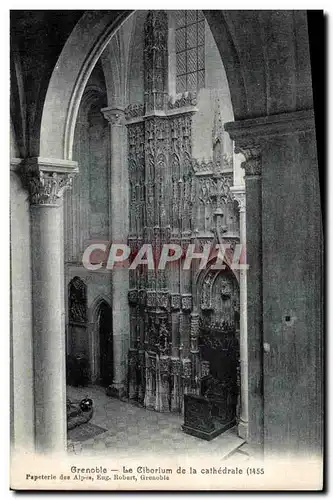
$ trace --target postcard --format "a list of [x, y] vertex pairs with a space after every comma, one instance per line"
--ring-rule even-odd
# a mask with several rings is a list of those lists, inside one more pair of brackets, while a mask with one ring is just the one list
[[324, 37], [324, 17], [322, 11], [274, 10], [12, 10], [10, 23], [11, 201], [11, 469], [10, 488], [14, 490], [276, 490], [323, 490], [323, 387], [324, 291], [323, 188], [319, 173], [322, 157], [318, 136], [322, 126], [318, 94], [324, 94], [320, 68], [320, 42]]

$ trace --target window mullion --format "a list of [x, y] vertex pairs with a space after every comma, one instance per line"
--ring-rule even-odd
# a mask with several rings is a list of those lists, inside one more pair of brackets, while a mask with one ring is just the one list
[[[184, 71], [178, 72], [178, 66], [176, 72], [176, 80], [180, 79], [179, 82], [179, 91], [182, 92], [185, 86], [185, 91], [189, 91], [190, 88], [198, 91], [200, 87], [204, 83], [203, 81], [205, 69], [204, 59], [204, 52], [202, 55], [202, 50], [199, 55], [199, 48], [204, 48], [205, 43], [203, 38], [203, 43], [199, 43], [199, 33], [201, 33], [201, 18], [199, 22], [198, 10], [195, 11], [195, 15], [194, 16], [191, 10], [191, 16], [189, 19], [188, 11], [184, 10], [184, 27], [177, 28], [176, 33], [177, 34], [178, 29], [184, 29], [184, 49], [176, 52], [177, 56], [177, 61], [181, 53], [183, 56]], [[189, 47], [190, 40], [192, 35], [196, 37], [193, 46]], [[196, 66], [196, 69], [190, 68], [190, 63], [191, 59]], [[189, 28], [191, 28], [191, 36]], [[189, 58], [191, 54], [192, 59]]]

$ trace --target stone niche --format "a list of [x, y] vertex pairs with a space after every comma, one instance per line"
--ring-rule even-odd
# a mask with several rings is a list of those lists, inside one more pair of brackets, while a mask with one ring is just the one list
[[198, 345], [201, 363], [206, 363], [209, 368], [206, 375], [201, 379], [199, 395], [189, 394], [185, 395], [184, 402], [184, 422], [183, 431], [209, 441], [232, 426], [236, 423], [239, 386], [238, 366], [239, 362], [239, 343], [238, 339], [239, 315], [238, 283], [231, 272], [220, 272], [211, 270], [207, 272], [202, 285], [200, 297], [201, 315], [199, 325], [199, 338]]

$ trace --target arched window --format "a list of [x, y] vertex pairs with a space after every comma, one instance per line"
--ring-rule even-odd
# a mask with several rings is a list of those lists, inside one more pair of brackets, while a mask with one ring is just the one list
[[176, 55], [177, 67], [176, 92], [181, 93], [188, 91], [196, 91], [205, 86], [205, 23], [202, 11], [186, 10], [181, 11], [177, 11], [176, 18]]

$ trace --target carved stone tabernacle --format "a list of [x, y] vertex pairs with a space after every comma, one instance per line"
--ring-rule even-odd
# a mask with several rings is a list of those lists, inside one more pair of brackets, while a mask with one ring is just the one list
[[[132, 103], [124, 110], [128, 139], [129, 206], [129, 243], [134, 257], [143, 243], [151, 244], [154, 257], [159, 256], [163, 243], [174, 243], [182, 246], [185, 253], [188, 245], [194, 241], [199, 249], [216, 241], [216, 231], [234, 233], [238, 212], [230, 189], [233, 182], [233, 158], [225, 151], [223, 121], [220, 106], [217, 101], [212, 136], [212, 160], [192, 158], [192, 137], [193, 117], [197, 110], [198, 96], [195, 91], [172, 97], [168, 95], [167, 75], [168, 71], [168, 38], [167, 15], [165, 11], [150, 11], [147, 16], [144, 31], [144, 89], [143, 104]], [[160, 411], [184, 412], [184, 395], [200, 394], [201, 381], [209, 376], [209, 360], [203, 358], [201, 336], [202, 314], [212, 327], [224, 319], [235, 327], [233, 305], [237, 289], [223, 284], [223, 279], [211, 273], [202, 282], [182, 269], [183, 259], [162, 269], [149, 270], [146, 265], [130, 271], [130, 289], [128, 299], [133, 318], [141, 318], [142, 326], [140, 342], [133, 342], [129, 355], [129, 368], [128, 372], [130, 396], [148, 408]], [[192, 292], [200, 289], [199, 311], [193, 311], [198, 302]], [[131, 339], [137, 338], [135, 319], [131, 323]], [[220, 314], [216, 312], [221, 307]]]

